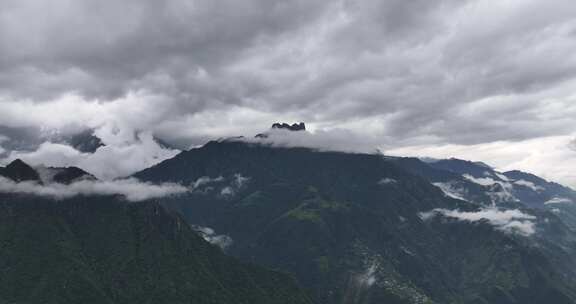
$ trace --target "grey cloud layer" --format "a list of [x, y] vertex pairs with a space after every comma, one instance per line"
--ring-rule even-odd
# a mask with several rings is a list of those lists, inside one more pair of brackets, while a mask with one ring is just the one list
[[576, 38], [576, 8], [570, 0], [506, 0], [502, 1], [458, 0], [331, 0], [178, 0], [165, 2], [127, 0], [110, 2], [57, 0], [3, 0], [0, 7], [0, 126], [39, 128], [43, 130], [91, 128], [113, 149], [121, 149], [139, 133], [145, 131], [185, 147], [216, 137], [256, 134], [275, 120], [306, 121], [314, 131], [331, 131], [367, 136], [368, 140], [358, 140], [362, 146], [374, 145], [386, 149], [440, 144], [477, 145], [500, 141], [522, 141], [551, 136], [573, 136], [576, 113], [573, 90], [576, 85]]
[[[568, 0], [536, 1], [374, 1], [230, 1], [133, 1], [99, 2], [58, 0], [49, 4], [31, 0], [19, 1], [3, 1], [3, 13], [0, 19], [0, 90], [6, 102], [53, 100], [66, 93], [79, 94], [83, 99], [115, 102], [135, 91], [162, 101], [141, 97], [142, 108], [162, 109], [142, 127], [162, 129], [157, 122], [182, 120], [189, 114], [229, 109], [231, 104], [275, 114], [283, 111], [329, 129], [336, 122], [367, 119], [377, 126], [373, 131], [396, 139], [417, 138], [429, 133], [427, 140], [474, 143], [497, 139], [519, 139], [568, 132], [573, 121], [568, 115], [576, 109], [561, 114], [553, 108], [572, 103], [562, 91], [562, 83], [572, 80], [576, 66], [573, 53], [576, 8]], [[546, 108], [552, 116], [559, 115], [565, 122], [553, 122], [539, 113]], [[25, 123], [3, 117], [0, 123]], [[227, 126], [227, 121], [216, 121], [209, 124]], [[127, 105], [118, 112], [135, 110]], [[537, 128], [527, 122], [539, 122]], [[244, 125], [253, 128], [249, 119]]]

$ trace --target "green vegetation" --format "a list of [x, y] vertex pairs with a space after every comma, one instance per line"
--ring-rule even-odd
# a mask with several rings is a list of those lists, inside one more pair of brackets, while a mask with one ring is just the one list
[[[233, 238], [235, 244], [229, 248], [229, 253], [245, 260], [293, 273], [318, 304], [411, 304], [415, 303], [458, 304], [540, 304], [544, 303], [571, 304], [576, 302], [576, 277], [564, 275], [561, 268], [574, 269], [576, 264], [563, 264], [548, 252], [560, 252], [564, 249], [549, 250], [533, 240], [501, 232], [484, 222], [470, 223], [442, 218], [436, 218], [425, 221], [418, 214], [437, 208], [468, 210], [476, 210], [477, 205], [448, 198], [426, 180], [377, 155], [318, 152], [307, 149], [284, 149], [233, 142], [211, 142], [203, 147], [186, 152], [136, 175], [141, 179], [156, 182], [175, 181], [192, 182], [203, 176], [222, 176], [228, 178], [238, 173], [251, 179], [231, 197], [220, 199], [216, 191], [191, 194], [167, 200], [162, 204], [180, 212], [191, 223], [210, 227]], [[384, 178], [394, 180], [394, 186], [378, 183]]]
[[102, 303], [121, 304], [162, 303], [227, 304], [231, 303], [300, 304], [311, 303], [290, 276], [253, 265], [242, 263], [222, 253], [220, 249], [207, 243], [181, 219], [168, 213], [161, 207], [153, 203], [126, 204], [111, 197], [95, 197], [56, 202], [32, 197], [2, 195], [0, 199], [0, 303], [52, 303], [56, 304], [73, 303]]

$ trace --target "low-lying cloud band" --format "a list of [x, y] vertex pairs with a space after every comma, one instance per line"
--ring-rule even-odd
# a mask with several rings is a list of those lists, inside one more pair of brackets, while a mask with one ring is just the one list
[[64, 199], [84, 195], [88, 196], [93, 195], [118, 195], [124, 197], [127, 201], [135, 202], [181, 194], [189, 191], [189, 189], [181, 185], [172, 183], [156, 184], [141, 182], [133, 178], [109, 181], [105, 181], [83, 180], [74, 182], [70, 184], [60, 184], [54, 183], [43, 185], [33, 182], [15, 182], [6, 178], [0, 177], [0, 192], [26, 194], [41, 196], [53, 199]]
[[430, 219], [436, 216], [442, 216], [467, 222], [474, 222], [485, 221], [492, 225], [497, 229], [509, 233], [514, 233], [525, 236], [529, 236], [535, 233], [535, 227], [534, 220], [536, 220], [535, 216], [524, 213], [519, 210], [499, 210], [495, 208], [488, 208], [477, 211], [469, 212], [456, 210], [440, 209], [435, 209], [431, 211], [422, 213], [419, 215], [425, 220]]

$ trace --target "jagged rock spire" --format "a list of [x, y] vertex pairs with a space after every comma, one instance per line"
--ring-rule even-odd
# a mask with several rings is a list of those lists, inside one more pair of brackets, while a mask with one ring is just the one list
[[295, 123], [291, 125], [286, 123], [274, 123], [271, 128], [274, 129], [287, 129], [291, 131], [297, 131], [306, 130], [305, 124], [302, 122], [298, 123]]

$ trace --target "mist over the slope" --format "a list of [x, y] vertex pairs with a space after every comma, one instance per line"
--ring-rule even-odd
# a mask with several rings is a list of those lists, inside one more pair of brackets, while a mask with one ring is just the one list
[[0, 192], [5, 193], [11, 193], [35, 195], [55, 199], [64, 199], [82, 195], [86, 196], [95, 195], [117, 195], [121, 196], [127, 200], [134, 202], [180, 194], [189, 191], [186, 187], [176, 184], [154, 184], [142, 182], [135, 179], [125, 179], [110, 181], [84, 180], [74, 182], [70, 184], [60, 184], [54, 183], [43, 185], [33, 182], [15, 182], [0, 176]]

